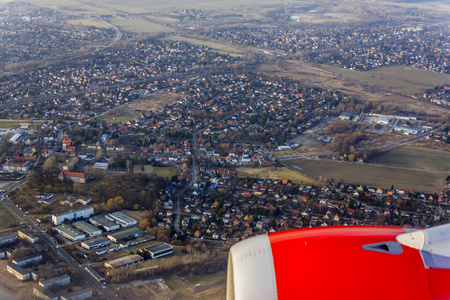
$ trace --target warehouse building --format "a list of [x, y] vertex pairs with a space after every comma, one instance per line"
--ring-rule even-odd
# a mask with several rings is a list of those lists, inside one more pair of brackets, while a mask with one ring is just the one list
[[33, 291], [34, 297], [35, 295], [38, 299], [53, 300], [58, 300], [59, 297], [50, 291], [39, 286], [38, 287], [34, 287]]
[[94, 211], [92, 207], [88, 206], [86, 207], [77, 209], [53, 215], [52, 216], [52, 221], [54, 225], [59, 225], [63, 223], [66, 220], [70, 221], [74, 219], [84, 218], [88, 218], [94, 214]]
[[173, 254], [173, 247], [165, 243], [158, 243], [160, 244], [153, 245], [146, 248], [144, 249], [147, 250], [150, 254], [152, 259], [159, 258], [168, 255]]
[[13, 263], [7, 265], [7, 271], [15, 276], [18, 280], [25, 281], [29, 279], [30, 277], [30, 272], [25, 270], [21, 267]]
[[102, 226], [104, 230], [109, 232], [112, 231], [116, 230], [120, 228], [120, 225], [115, 222], [108, 220], [103, 216], [99, 216], [96, 216], [89, 218], [89, 222], [95, 226]]
[[99, 248], [108, 246], [110, 244], [110, 240], [108, 238], [104, 237], [98, 237], [93, 239], [92, 239], [81, 242], [81, 246], [86, 249], [89, 250], [97, 249]]
[[87, 272], [88, 272], [93, 276], [100, 282], [105, 280], [105, 277], [98, 271], [91, 266], [86, 266], [85, 268]]
[[132, 228], [124, 230], [114, 233], [108, 235], [107, 238], [116, 243], [122, 241], [130, 240], [138, 237], [143, 236], [144, 232], [141, 230], [137, 228]]
[[69, 226], [65, 224], [61, 224], [60, 226], [55, 227], [55, 230], [60, 234], [68, 239], [72, 241], [77, 241], [85, 238], [86, 237], [85, 234], [84, 234]]
[[105, 262], [105, 267], [110, 268], [120, 268], [125, 267], [139, 263], [144, 261], [144, 259], [141, 255], [133, 254], [135, 255], [130, 255], [111, 260], [107, 262]]
[[44, 269], [39, 269], [31, 272], [31, 279], [35, 281], [37, 281], [49, 274], [57, 272], [59, 274], [62, 270], [62, 268], [58, 266], [54, 266], [56, 267], [52, 267]]
[[60, 299], [63, 300], [77, 300], [86, 299], [92, 297], [92, 291], [93, 290], [85, 288], [87, 289], [84, 289], [66, 294], [61, 296]]
[[21, 267], [34, 263], [38, 263], [42, 261], [42, 254], [40, 253], [35, 253], [37, 254], [33, 254], [19, 258], [12, 260], [12, 264], [13, 263]]
[[123, 214], [119, 212], [115, 212], [107, 215], [104, 217], [108, 220], [113, 221], [119, 224], [123, 227], [128, 227], [133, 226], [137, 224], [137, 221], [134, 219]]
[[0, 237], [0, 246], [7, 245], [7, 244], [11, 244], [17, 241], [17, 234], [11, 234], [9, 235], [8, 235]]
[[36, 236], [30, 232], [26, 230], [22, 229], [20, 230], [18, 230], [18, 237], [27, 241], [32, 244], [36, 243], [39, 241], [39, 237]]
[[58, 276], [40, 281], [39, 284], [40, 287], [48, 289], [49, 288], [55, 286], [61, 286], [66, 285], [70, 283], [70, 276], [66, 274], [65, 274]]
[[86, 236], [90, 237], [92, 236], [99, 235], [102, 233], [101, 229], [99, 229], [83, 221], [77, 221], [72, 224], [73, 227], [82, 232], [86, 234]]

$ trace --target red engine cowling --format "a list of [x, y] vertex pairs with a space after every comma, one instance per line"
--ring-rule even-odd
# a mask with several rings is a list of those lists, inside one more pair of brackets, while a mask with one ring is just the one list
[[409, 232], [401, 227], [379, 226], [358, 226], [326, 227], [291, 230], [258, 236], [239, 242], [230, 249], [228, 268], [227, 299], [245, 300], [258, 299], [367, 299], [450, 299], [450, 237], [450, 224], [434, 228]]

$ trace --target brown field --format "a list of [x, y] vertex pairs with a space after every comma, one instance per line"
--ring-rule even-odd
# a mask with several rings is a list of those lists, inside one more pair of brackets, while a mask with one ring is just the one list
[[161, 39], [164, 40], [168, 40], [185, 41], [192, 44], [197, 45], [203, 45], [208, 46], [210, 51], [226, 54], [240, 56], [243, 54], [242, 53], [239, 49], [226, 45], [216, 42], [197, 39], [190, 38], [174, 35], [168, 35]]
[[138, 164], [140, 165], [134, 165], [133, 168], [135, 173], [138, 172], [148, 173], [150, 174], [152, 173], [157, 175], [161, 177], [168, 178], [170, 179], [172, 176], [177, 175], [177, 172], [176, 167], [154, 167], [151, 165], [144, 165]]
[[295, 183], [312, 183], [316, 184], [317, 181], [292, 170], [286, 167], [269, 167], [265, 168], [237, 168], [237, 170], [239, 177], [245, 177], [271, 179], [286, 180], [290, 180]]
[[138, 111], [143, 111], [143, 112], [161, 109], [162, 108], [168, 105], [170, 105], [181, 99], [185, 98], [185, 95], [170, 92], [162, 91], [154, 93], [143, 99], [140, 99], [131, 103], [126, 106], [132, 109]]
[[38, 283], [33, 281], [29, 282], [22, 282], [17, 280], [13, 275], [6, 271], [7, 265], [9, 261], [7, 260], [0, 260], [0, 268], [3, 270], [0, 273], [0, 299], [12, 299], [10, 300], [19, 299], [33, 299], [33, 287], [37, 287]]
[[139, 19], [126, 18], [120, 17], [114, 17], [107, 20], [121, 30], [133, 33], [148, 33], [152, 34], [172, 32], [173, 30], [169, 28], [147, 21]]
[[[370, 80], [359, 80], [358, 76], [352, 77], [345, 76], [342, 74], [336, 73], [301, 62], [297, 60], [288, 60], [280, 64], [276, 63], [266, 63], [262, 64], [256, 68], [257, 72], [263, 73], [275, 76], [285, 76], [309, 85], [315, 85], [334, 90], [340, 91], [363, 101], [373, 101], [381, 104], [392, 105], [394, 104], [401, 107], [406, 108], [412, 111], [423, 112], [425, 111], [431, 114], [441, 115], [448, 112], [447, 109], [435, 106], [427, 102], [422, 102], [407, 96], [394, 93], [394, 91], [387, 89], [383, 89], [379, 86], [373, 85]], [[345, 70], [349, 72], [355, 71]]]
[[67, 23], [78, 26], [92, 26], [102, 28], [110, 28], [106, 24], [101, 22], [94, 19], [71, 19], [73, 20], [68, 20]]
[[385, 89], [392, 90], [393, 92], [413, 94], [421, 93], [428, 89], [439, 85], [450, 84], [450, 75], [438, 73], [406, 66], [394, 66], [384, 67], [368, 71], [357, 71], [335, 67], [333, 66], [322, 65], [323, 68], [336, 74], [339, 74], [352, 79], [357, 80], [365, 84], [376, 86]]
[[173, 293], [162, 279], [156, 279], [152, 280], [143, 280], [133, 281], [126, 284], [109, 285], [108, 288], [118, 295], [118, 299], [132, 299], [136, 300], [159, 299], [173, 299]]
[[160, 109], [168, 105], [172, 104], [186, 96], [180, 94], [163, 91], [159, 91], [150, 95], [147, 97], [134, 101], [130, 103], [111, 110], [102, 115], [98, 117], [100, 120], [104, 120], [110, 122], [126, 122], [132, 119], [139, 117], [142, 113]]
[[386, 165], [410, 168], [441, 171], [448, 171], [450, 176], [450, 153], [444, 151], [429, 149], [414, 147], [404, 146], [402, 147], [395, 148], [375, 158], [370, 160], [370, 163], [374, 163]]
[[157, 299], [225, 299], [226, 294], [226, 272], [210, 274], [200, 276], [182, 278], [177, 276], [166, 276], [162, 279], [137, 280], [126, 284], [117, 284], [109, 285], [108, 288], [118, 295], [119, 299], [132, 299], [136, 300]]
[[345, 183], [356, 184], [360, 184], [390, 188], [393, 184], [395, 188], [427, 192], [439, 192], [443, 186], [446, 177], [448, 172], [428, 171], [414, 170], [397, 167], [391, 167], [381, 166], [325, 160], [313, 160], [301, 159], [299, 160], [285, 161], [286, 164], [299, 168], [301, 172], [315, 179], [329, 180], [334, 179]]
[[221, 273], [210, 274], [188, 278], [181, 278], [176, 276], [164, 277], [164, 279], [167, 285], [175, 294], [175, 299], [225, 299], [226, 295], [226, 272], [219, 272]]
[[16, 128], [19, 126], [24, 125], [28, 125], [33, 128], [36, 126], [40, 126], [46, 121], [44, 120], [38, 120], [24, 119], [20, 120], [4, 119], [0, 119], [0, 128]]

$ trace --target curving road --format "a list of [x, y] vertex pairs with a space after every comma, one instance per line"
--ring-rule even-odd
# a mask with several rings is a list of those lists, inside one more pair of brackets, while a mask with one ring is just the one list
[[9, 200], [5, 194], [14, 189], [25, 183], [27, 179], [23, 178], [5, 189], [4, 191], [0, 193], [1, 201], [5, 207], [15, 214], [27, 224], [32, 230], [38, 234], [39, 238], [45, 242], [51, 248], [57, 253], [58, 257], [65, 261], [77, 271], [90, 285], [102, 294], [103, 294], [106, 299], [114, 300], [119, 299], [94, 277], [89, 273], [71, 256], [63, 249], [59, 246], [57, 241], [51, 236], [44, 232], [38, 225], [35, 221], [30, 218], [19, 208]]

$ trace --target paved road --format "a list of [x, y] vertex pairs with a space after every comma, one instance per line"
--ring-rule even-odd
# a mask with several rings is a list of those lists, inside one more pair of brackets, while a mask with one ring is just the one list
[[24, 178], [6, 188], [0, 195], [2, 203], [11, 211], [24, 221], [32, 230], [36, 232], [41, 239], [51, 248], [55, 251], [60, 259], [64, 260], [71, 266], [83, 277], [96, 289], [108, 299], [114, 300], [119, 299], [94, 277], [89, 273], [71, 256], [63, 249], [59, 246], [57, 241], [51, 236], [45, 233], [38, 225], [35, 221], [30, 218], [19, 208], [9, 200], [5, 194], [14, 189], [25, 183], [27, 179]]
[[176, 216], [174, 223], [174, 230], [177, 232], [181, 231], [180, 230], [179, 225], [181, 214], [180, 195], [183, 195], [185, 191], [191, 187], [194, 183], [198, 181], [198, 177], [197, 164], [196, 162], [198, 149], [196, 135], [198, 134], [194, 134], [193, 143], [192, 167], [191, 165], [192, 172], [192, 178], [190, 182], [183, 188], [183, 190], [178, 193], [177, 192], [176, 201], [176, 208], [175, 212]]

